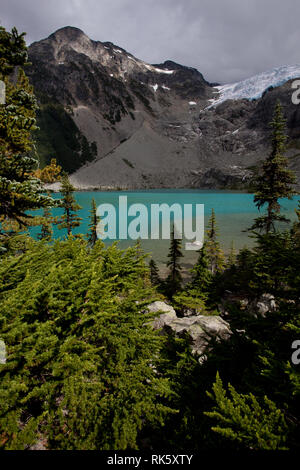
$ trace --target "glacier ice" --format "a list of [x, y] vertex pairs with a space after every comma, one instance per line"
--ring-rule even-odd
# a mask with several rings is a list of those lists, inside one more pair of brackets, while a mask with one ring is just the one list
[[264, 92], [270, 87], [276, 87], [282, 85], [291, 79], [300, 78], [300, 65], [296, 64], [296, 65], [278, 67], [266, 72], [261, 73], [239, 82], [235, 83], [216, 86], [219, 91], [220, 95], [211, 101], [209, 108], [216, 106], [229, 99], [235, 100], [240, 99], [245, 99], [252, 100], [260, 98]]

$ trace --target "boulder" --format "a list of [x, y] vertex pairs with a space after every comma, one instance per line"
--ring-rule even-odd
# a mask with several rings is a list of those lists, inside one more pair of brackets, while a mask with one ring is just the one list
[[175, 311], [173, 307], [161, 301], [157, 301], [147, 306], [147, 311], [150, 313], [154, 313], [158, 312], [160, 314], [154, 319], [153, 324], [153, 328], [157, 330], [158, 329], [162, 328], [166, 325], [167, 325], [177, 318], [176, 312]]
[[44, 451], [47, 450], [47, 441], [44, 437], [40, 436], [36, 442], [36, 443], [32, 445], [29, 449], [30, 450]]
[[235, 294], [230, 293], [226, 293], [220, 304], [218, 305], [218, 309], [223, 316], [228, 315], [228, 309], [230, 305], [236, 305], [240, 307], [245, 313], [252, 316], [256, 318], [261, 317], [265, 317], [268, 312], [276, 311], [277, 306], [275, 298], [272, 294], [265, 293], [260, 296], [253, 299], [245, 298]]
[[259, 298], [252, 301], [248, 307], [248, 310], [250, 314], [256, 317], [265, 317], [267, 313], [271, 312], [276, 310], [277, 306], [275, 299], [275, 298], [272, 294], [264, 293]]
[[186, 337], [190, 338], [192, 347], [192, 353], [201, 356], [208, 350], [209, 343], [212, 338], [218, 341], [229, 339], [232, 333], [228, 323], [218, 316], [210, 316], [199, 315], [183, 318], [178, 318], [164, 326], [165, 331], [171, 332], [180, 337]]
[[276, 303], [275, 298], [273, 295], [269, 294], [263, 294], [257, 303], [257, 307], [258, 313], [259, 313], [263, 316], [268, 312], [276, 310], [277, 306]]
[[192, 352], [197, 355], [203, 358], [205, 352], [209, 350], [209, 343], [212, 338], [218, 341], [229, 339], [232, 333], [230, 329], [230, 325], [219, 316], [212, 315], [208, 316], [204, 315], [196, 315], [182, 318], [178, 318], [174, 309], [169, 305], [163, 302], [155, 302], [147, 307], [150, 312], [156, 312], [160, 315], [153, 321], [153, 329], [161, 329], [163, 334], [174, 334], [179, 337], [188, 337], [191, 342]]

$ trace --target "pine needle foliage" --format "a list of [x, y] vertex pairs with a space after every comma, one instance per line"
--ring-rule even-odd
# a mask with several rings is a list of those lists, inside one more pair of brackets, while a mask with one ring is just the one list
[[150, 279], [152, 286], [159, 286], [161, 282], [161, 280], [159, 274], [159, 270], [157, 265], [154, 259], [151, 259], [149, 263], [150, 273]]
[[92, 250], [87, 248], [87, 241], [70, 237], [64, 241], [57, 241], [52, 245], [31, 241], [29, 248], [23, 255], [16, 257], [6, 256], [0, 267], [0, 331], [7, 350], [7, 363], [0, 366], [0, 448], [5, 449], [26, 449], [32, 447], [41, 435], [47, 449], [82, 450], [136, 449], [139, 432], [148, 423], [163, 424], [164, 416], [171, 410], [161, 402], [170, 392], [168, 381], [157, 375], [156, 366], [163, 340], [148, 324], [153, 315], [143, 313], [146, 306], [153, 300], [154, 293], [148, 281], [148, 268], [143, 259], [137, 257], [135, 247], [120, 252], [116, 245], [105, 249], [101, 241], [97, 242]]
[[209, 261], [209, 268], [211, 273], [214, 274], [222, 272], [224, 265], [224, 254], [220, 246], [218, 239], [218, 230], [215, 213], [214, 209], [212, 209], [210, 219], [209, 217], [208, 225], [206, 233], [206, 249], [207, 257]]
[[197, 261], [191, 270], [192, 276], [191, 282], [186, 285], [184, 289], [173, 297], [173, 301], [176, 309], [178, 311], [183, 315], [187, 313], [202, 314], [206, 314], [207, 302], [213, 277], [208, 266], [208, 260], [206, 250], [206, 246], [205, 243], [199, 251], [199, 255]]
[[89, 244], [93, 247], [95, 244], [98, 238], [97, 231], [97, 227], [100, 221], [100, 217], [98, 216], [97, 215], [97, 208], [96, 203], [94, 198], [93, 197], [91, 204], [90, 216], [89, 231], [88, 236], [87, 236]]
[[281, 207], [279, 201], [280, 198], [286, 198], [290, 199], [296, 194], [294, 187], [296, 180], [294, 173], [288, 169], [288, 161], [284, 154], [286, 147], [286, 139], [285, 130], [286, 122], [284, 118], [281, 103], [278, 101], [275, 108], [273, 119], [270, 124], [272, 131], [271, 143], [272, 147], [270, 154], [264, 162], [262, 166], [262, 170], [254, 181], [254, 192], [255, 190], [254, 202], [260, 211], [267, 204], [267, 213], [255, 219], [255, 222], [249, 230], [258, 230], [266, 233], [276, 231], [275, 222], [290, 222], [287, 218], [280, 213]]
[[53, 233], [52, 222], [53, 219], [51, 215], [51, 210], [48, 208], [44, 208], [41, 226], [41, 231], [38, 235], [37, 238], [40, 240], [44, 240], [48, 241], [48, 242], [52, 240]]
[[230, 247], [230, 250], [227, 259], [227, 266], [228, 268], [232, 268], [236, 263], [237, 259], [237, 256], [233, 240]]
[[170, 247], [168, 256], [169, 260], [167, 263], [167, 267], [169, 268], [170, 272], [165, 282], [166, 288], [166, 292], [169, 299], [172, 299], [175, 293], [179, 291], [181, 287], [182, 283], [181, 266], [179, 261], [182, 256], [181, 245], [181, 240], [175, 236], [176, 232], [175, 223], [172, 227], [171, 234]]
[[285, 436], [287, 428], [283, 412], [276, 407], [275, 403], [265, 396], [260, 404], [257, 398], [251, 393], [246, 395], [238, 393], [232, 385], [228, 384], [229, 396], [227, 394], [219, 374], [217, 374], [216, 381], [213, 387], [213, 393], [208, 392], [208, 396], [214, 400], [216, 404], [214, 411], [206, 412], [205, 415], [218, 421], [219, 425], [212, 427], [213, 431], [228, 439], [235, 441], [243, 447], [252, 450], [285, 450]]
[[62, 188], [61, 187], [62, 198], [60, 202], [60, 207], [62, 207], [64, 212], [62, 216], [58, 220], [58, 229], [67, 229], [67, 234], [72, 235], [73, 229], [80, 226], [80, 222], [82, 219], [77, 215], [77, 211], [81, 209], [81, 205], [77, 204], [73, 194], [75, 189], [71, 183], [70, 183], [68, 175], [64, 173], [61, 178], [61, 182]]
[[35, 116], [37, 105], [32, 89], [22, 67], [27, 64], [27, 51], [23, 33], [19, 35], [15, 27], [11, 33], [0, 27], [0, 79], [6, 84], [6, 101], [4, 105], [0, 105], [0, 224], [5, 221], [17, 222], [19, 227], [23, 229], [29, 224], [33, 216], [28, 214], [28, 211], [53, 205], [54, 201], [48, 196], [41, 193], [43, 189], [40, 180], [33, 176], [33, 171], [37, 164], [37, 160], [32, 155], [34, 151], [34, 143], [31, 136], [33, 131], [37, 129]]

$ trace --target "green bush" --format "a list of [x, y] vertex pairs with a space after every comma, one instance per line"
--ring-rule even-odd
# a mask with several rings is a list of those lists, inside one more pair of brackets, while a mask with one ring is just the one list
[[161, 422], [168, 409], [161, 404], [161, 397], [169, 395], [169, 383], [156, 374], [156, 364], [163, 339], [147, 325], [149, 316], [141, 312], [153, 297], [148, 270], [143, 259], [137, 255], [135, 247], [122, 252], [114, 245], [106, 250], [100, 241], [91, 251], [84, 240], [71, 238], [66, 241], [58, 241], [52, 246], [42, 242], [31, 242], [29, 249], [19, 256], [5, 256], [0, 267], [0, 331], [7, 348], [7, 363], [0, 366], [0, 449], [23, 449], [32, 446], [39, 438], [45, 440], [47, 449], [116, 449], [137, 448], [137, 436], [144, 423]]

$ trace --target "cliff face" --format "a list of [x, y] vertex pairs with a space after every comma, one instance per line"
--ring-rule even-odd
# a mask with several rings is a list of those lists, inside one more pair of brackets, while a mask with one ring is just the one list
[[81, 30], [66, 26], [44, 40], [32, 44], [29, 49], [29, 56], [32, 64], [27, 71], [39, 100], [40, 110], [38, 115], [40, 130], [36, 136], [42, 165], [54, 157], [70, 172], [73, 183], [80, 188], [118, 187], [123, 188], [203, 187], [216, 188], [245, 188], [257, 163], [268, 153], [269, 123], [277, 99], [281, 99], [288, 122], [290, 166], [297, 172], [300, 181], [300, 110], [291, 101], [292, 90], [290, 80], [277, 88], [270, 89], [256, 100], [238, 99], [222, 101], [218, 106], [211, 106], [222, 94], [221, 87], [215, 87], [208, 83], [197, 70], [168, 61], [162, 64], [150, 65], [136, 58], [121, 48], [107, 42], [91, 41]]

